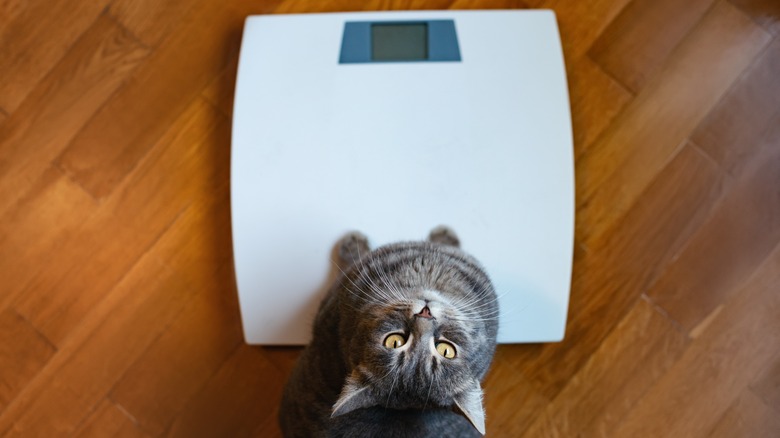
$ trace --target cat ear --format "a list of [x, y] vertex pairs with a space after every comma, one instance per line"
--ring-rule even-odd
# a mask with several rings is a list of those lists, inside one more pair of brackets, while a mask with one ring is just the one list
[[438, 243], [443, 245], [447, 245], [456, 247], [460, 247], [460, 242], [458, 237], [456, 233], [450, 228], [444, 225], [440, 225], [432, 230], [429, 235], [429, 241], [433, 243]]
[[353, 373], [353, 375], [348, 377], [339, 397], [333, 407], [331, 418], [349, 413], [354, 410], [374, 406], [377, 404], [376, 400], [371, 389], [367, 386], [359, 384], [357, 379], [353, 376], [357, 373]]
[[468, 388], [463, 392], [455, 396], [454, 400], [456, 411], [465, 416], [478, 431], [483, 435], [485, 434], [485, 415], [482, 403], [483, 393], [478, 380], [473, 379]]

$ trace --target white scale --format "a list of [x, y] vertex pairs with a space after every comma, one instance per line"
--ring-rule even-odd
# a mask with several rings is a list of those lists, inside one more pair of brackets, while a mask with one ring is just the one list
[[497, 288], [501, 312], [498, 339], [501, 343], [551, 342], [563, 339], [569, 298], [573, 250], [574, 210], [574, 177], [571, 125], [564, 63], [555, 17], [552, 11], [434, 11], [252, 16], [246, 20], [237, 79], [232, 140], [232, 224], [236, 275], [245, 340], [250, 344], [299, 345], [307, 343], [318, 305], [334, 279], [333, 248], [339, 238], [353, 229], [366, 233], [373, 247], [397, 241], [425, 239], [432, 228], [445, 223], [460, 236], [462, 248], [482, 262]]

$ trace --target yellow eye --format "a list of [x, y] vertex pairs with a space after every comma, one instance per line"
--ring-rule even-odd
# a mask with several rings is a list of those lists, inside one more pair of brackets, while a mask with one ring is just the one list
[[391, 334], [385, 339], [384, 344], [385, 347], [393, 349], [399, 348], [405, 344], [406, 340], [402, 335], [398, 334]]
[[436, 344], [436, 349], [439, 354], [444, 357], [450, 359], [454, 358], [456, 356], [456, 352], [454, 346], [447, 342], [440, 342]]

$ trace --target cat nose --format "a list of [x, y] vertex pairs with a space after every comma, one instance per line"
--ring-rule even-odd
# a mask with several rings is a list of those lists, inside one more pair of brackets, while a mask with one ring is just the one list
[[416, 315], [419, 316], [420, 316], [424, 318], [433, 318], [433, 315], [432, 315], [428, 306], [426, 306]]

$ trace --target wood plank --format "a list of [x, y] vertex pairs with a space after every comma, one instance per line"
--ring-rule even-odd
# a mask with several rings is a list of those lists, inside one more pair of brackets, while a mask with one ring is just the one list
[[685, 348], [687, 340], [647, 299], [639, 301], [614, 329], [589, 359], [586, 365], [570, 379], [563, 391], [539, 414], [533, 414], [533, 423], [524, 436], [538, 437], [607, 436], [601, 432], [607, 432], [676, 360]]
[[282, 433], [279, 425], [278, 418], [278, 405], [264, 422], [263, 421], [251, 435], [256, 437], [283, 438]]
[[151, 0], [115, 0], [109, 5], [108, 14], [119, 22], [147, 46], [156, 48], [164, 38], [168, 35], [179, 25], [193, 19], [193, 12], [197, 13], [202, 6], [203, 1], [181, 0], [155, 1]]
[[[201, 233], [192, 227], [202, 222], [197, 221], [199, 205], [195, 205], [182, 214], [160, 241], [141, 258], [104, 299], [97, 303], [70, 336], [63, 340], [61, 348], [41, 372], [0, 416], [0, 434], [4, 436], [51, 436], [71, 433], [87, 414], [109, 391], [120, 378], [163, 332], [188, 303], [205, 290], [213, 289], [232, 267], [228, 260], [222, 263], [192, 264], [185, 266], [171, 264], [177, 260], [190, 261], [194, 258], [212, 262], [215, 257], [202, 252], [211, 248], [210, 241], [203, 242], [197, 238]], [[181, 257], [178, 252], [199, 249], [199, 253]], [[187, 236], [198, 243], [183, 245], [182, 236]], [[217, 197], [223, 199], [228, 193], [223, 190]]]
[[54, 353], [55, 349], [23, 318], [10, 309], [0, 312], [0, 413], [4, 410], [28, 382], [35, 376]]
[[779, 244], [751, 279], [724, 304], [722, 311], [689, 347], [682, 356], [672, 367], [646, 394], [613, 433], [614, 436], [705, 436], [764, 367], [777, 353], [780, 343], [780, 298], [776, 287], [780, 282], [780, 246]]
[[[272, 13], [282, 14], [325, 12], [377, 11], [386, 10], [435, 10], [446, 9], [452, 6], [454, 0], [430, 0], [420, 1], [398, 0], [371, 0], [367, 1], [351, 0], [344, 0], [324, 2], [313, 0], [306, 0], [302, 1], [280, 1]], [[496, 0], [498, 2], [503, 3], [506, 1]]]
[[728, 0], [732, 3], [747, 13], [754, 20], [775, 35], [780, 35], [780, 4], [775, 0]]
[[724, 188], [717, 165], [691, 145], [686, 145], [664, 169], [642, 195], [643, 202], [635, 205], [619, 223], [607, 239], [575, 261], [565, 339], [560, 343], [530, 347], [520, 346], [510, 360], [535, 383], [543, 394], [553, 400], [566, 383], [584, 364], [614, 327], [637, 301], [640, 295], [663, 272], [660, 268], [669, 262], [692, 234], [708, 217], [710, 211], [720, 198]]
[[[228, 0], [219, 4], [117, 0], [41, 76], [15, 110], [0, 114], [0, 399], [6, 389], [3, 379], [18, 369], [33, 369], [0, 405], [0, 436], [281, 436], [277, 422], [279, 393], [301, 348], [255, 348], [241, 343], [232, 268], [228, 189], [230, 111], [239, 27], [224, 26], [225, 16], [263, 9], [293, 12], [327, 10], [521, 7], [514, 0], [283, 2], [258, 4], [249, 0]], [[777, 216], [768, 205], [743, 210], [743, 203], [774, 204], [769, 167], [780, 140], [770, 134], [780, 122], [776, 81], [778, 39], [767, 43], [774, 28], [750, 7], [775, 7], [773, 0], [721, 0], [691, 33], [671, 50], [669, 40], [701, 0], [677, 5], [679, 16], [669, 15], [669, 2], [526, 0], [533, 5], [552, 4], [563, 21], [578, 170], [603, 185], [587, 188], [598, 192], [600, 207], [609, 209], [604, 222], [577, 223], [597, 228], [594, 236], [578, 234], [566, 340], [558, 344], [501, 346], [485, 386], [489, 434], [499, 436], [657, 436], [778, 436], [778, 285], [780, 278], [758, 262], [771, 241], [754, 244], [763, 222]], [[85, 124], [98, 133], [90, 118], [124, 84], [146, 94], [125, 114], [116, 106], [116, 126], [99, 141], [137, 134], [136, 119], [150, 117], [151, 145], [105, 197], [96, 200], [61, 162], [52, 163], [75, 137], [87, 144]], [[217, 65], [201, 66], [214, 74], [171, 95], [141, 89], [146, 86], [162, 88], [182, 77], [142, 66], [152, 49], [171, 52], [171, 40], [189, 44], [206, 38], [228, 41]], [[710, 269], [727, 280], [713, 289], [713, 308], [690, 329], [690, 336], [643, 292], [675, 277], [691, 287]], [[633, 68], [648, 65], [637, 99], [591, 59], [598, 47], [623, 48], [627, 41], [606, 42], [605, 31], [632, 40], [648, 37], [621, 61]], [[0, 41], [6, 42], [11, 23], [59, 10], [40, 1], [0, 0]], [[50, 346], [49, 357], [27, 359], [3, 348], [26, 349], [37, 342]], [[750, 183], [761, 188], [738, 202], [728, 200]], [[647, 24], [661, 9], [671, 18], [652, 29]], [[727, 202], [743, 214], [726, 221]], [[175, 68], [182, 60], [157, 60], [157, 66]], [[614, 148], [595, 158], [589, 156], [608, 142]], [[212, 27], [203, 8], [218, 11]], [[626, 163], [632, 167], [617, 178], [613, 171]], [[775, 225], [764, 227], [765, 237], [773, 240]], [[182, 28], [204, 34], [185, 39]], [[133, 84], [142, 71], [150, 84]], [[619, 143], [614, 130], [631, 130]], [[751, 18], [740, 35], [740, 16]], [[712, 222], [725, 228], [722, 242]], [[54, 32], [40, 44], [53, 47]], [[647, 8], [647, 15], [636, 14], [639, 4]], [[777, 271], [779, 247], [772, 254]], [[707, 282], [697, 292], [710, 293]], [[3, 326], [10, 314], [13, 328]], [[24, 334], [14, 338], [19, 323]]]
[[165, 131], [210, 82], [219, 75], [237, 52], [244, 18], [251, 12], [267, 10], [269, 6], [257, 6], [252, 0], [239, 0], [230, 5], [206, 1], [194, 12], [191, 19], [185, 22], [160, 45], [126, 85], [117, 92], [97, 113], [55, 161], [95, 197], [101, 199], [111, 194], [160, 138]]
[[186, 207], [197, 199], [212, 199], [220, 190], [224, 191], [228, 182], [229, 160], [229, 124], [225, 117], [208, 104], [198, 100], [173, 124], [146, 161], [138, 167], [126, 185], [121, 186], [112, 198], [101, 205], [101, 209], [72, 234], [60, 253], [50, 255], [55, 262], [44, 264], [34, 270], [32, 281], [24, 286], [14, 306], [54, 343], [60, 345], [70, 332], [82, 319], [111, 289], [137, 260], [154, 244]]
[[733, 403], [714, 427], [706, 436], [713, 438], [727, 438], [740, 437], [763, 438], [775, 438], [780, 435], [780, 415], [770, 409], [749, 391], [744, 391]]
[[51, 72], [29, 95], [25, 101], [0, 127], [0, 190], [0, 215], [29, 190], [30, 184], [51, 167], [51, 160], [64, 149], [77, 132], [117, 89], [148, 53], [126, 32], [106, 17], [101, 17], [83, 34]]
[[285, 379], [292, 371], [293, 367], [297, 361], [304, 347], [290, 347], [268, 346], [264, 346], [263, 349], [266, 356], [277, 368], [282, 373], [285, 375]]
[[[123, 406], [145, 430], [156, 436], [163, 434], [170, 426], [173, 419], [193, 396], [200, 391], [228, 357], [243, 341], [233, 271], [227, 269], [220, 272], [219, 286], [206, 289], [191, 302], [163, 334], [128, 370], [111, 392], [111, 398]], [[230, 207], [226, 202], [217, 208], [227, 216]], [[208, 223], [194, 224], [194, 230], [208, 229]], [[228, 222], [221, 224], [225, 229], [229, 229]], [[203, 217], [200, 222], [211, 218]]]
[[780, 349], [775, 358], [771, 360], [755, 381], [750, 384], [751, 391], [763, 401], [768, 406], [780, 414]]
[[566, 60], [571, 110], [575, 157], [580, 157], [604, 131], [625, 106], [633, 97], [631, 93], [624, 88], [602, 70], [588, 56]]
[[98, 17], [109, 0], [99, 0], [87, 2], [52, 2], [44, 0], [28, 1], [23, 7], [13, 6], [18, 2], [12, 1], [2, 9], [10, 10], [10, 17], [4, 19], [4, 25], [0, 32], [3, 48], [0, 52], [0, 107], [12, 114], [36, 85], [52, 68]]
[[221, 111], [228, 117], [232, 117], [236, 78], [237, 77], [238, 59], [237, 53], [226, 67], [202, 92], [202, 97]]
[[565, 0], [535, 0], [527, 2], [529, 6], [554, 10], [560, 31], [565, 58], [571, 60], [578, 58], [587, 52], [599, 35], [631, 0], [596, 0], [584, 2]]
[[633, 93], [639, 92], [647, 82], [661, 66], [671, 52], [699, 20], [713, 3], [713, 0], [691, 0], [684, 2], [673, 0], [632, 0], [601, 34], [590, 49], [589, 54], [599, 65]]
[[777, 189], [780, 185], [780, 129], [780, 123], [776, 122], [773, 129], [763, 141], [764, 145], [755, 149], [765, 151], [741, 180], [737, 181], [705, 224], [700, 228], [687, 245], [648, 291], [648, 295], [687, 330], [692, 330], [712, 312], [743, 283], [780, 240], [780, 199], [777, 195]]
[[[675, 332], [669, 331], [667, 325], [667, 331], [656, 344], [649, 348], [642, 364], [638, 365], [631, 373], [628, 382], [614, 392], [609, 400], [589, 423], [582, 428], [581, 436], [596, 436], [609, 437], [620, 422], [636, 403], [671, 367], [680, 356], [687, 345], [687, 338], [674, 328]], [[620, 372], [617, 370], [609, 370], [610, 373]]]
[[260, 348], [242, 344], [209, 382], [202, 392], [190, 401], [182, 412], [176, 419], [167, 435], [171, 437], [211, 436], [218, 437], [237, 437], [252, 436], [255, 430], [271, 417], [275, 420], [276, 407], [280, 401], [284, 382], [276, 369], [267, 359]]
[[733, 174], [738, 174], [741, 168], [757, 159], [762, 159], [760, 154], [755, 154], [755, 147], [773, 124], [777, 124], [780, 119], [780, 80], [780, 38], [776, 38], [773, 42], [753, 63], [696, 129], [692, 136], [692, 140], [719, 163], [725, 169]]
[[[674, 51], [663, 69], [626, 108], [605, 133], [578, 161], [576, 167], [578, 218], [576, 231], [583, 244], [588, 247], [607, 233], [626, 212], [650, 182], [744, 69], [769, 41], [770, 36], [727, 2], [718, 2]], [[685, 89], [684, 99], [679, 94]], [[711, 69], [716, 63], [720, 68]]]
[[[19, 16], [24, 13], [29, 6], [30, 1], [22, 0], [5, 0], [0, 3], [0, 17], [4, 17], [5, 23], [12, 23]], [[4, 39], [7, 32], [5, 28], [0, 31], [0, 37]]]
[[166, 324], [172, 308], [185, 300], [181, 291], [184, 280], [174, 274], [151, 256], [141, 260], [107, 299], [100, 303], [69, 340], [63, 344], [59, 351], [0, 417], [0, 433], [4, 436], [59, 436], [71, 434], [97, 403], [105, 397], [111, 385], [160, 332]]
[[481, 9], [525, 9], [529, 7], [526, 1], [519, 0], [455, 0], [449, 5], [449, 9], [456, 10]]
[[132, 419], [119, 407], [114, 402], [109, 399], [104, 399], [73, 435], [78, 438], [97, 438], [120, 437], [144, 437], [148, 436], [137, 427]]
[[485, 409], [487, 413], [486, 431], [491, 435], [500, 431], [500, 435], [511, 436], [520, 436], [530, 425], [536, 412], [549, 403], [548, 399], [542, 395], [524, 375], [512, 366], [511, 362], [507, 360], [513, 351], [512, 346], [500, 345], [497, 349], [490, 372], [483, 383], [483, 388], [485, 395]]
[[42, 269], [47, 269], [47, 262], [69, 239], [95, 211], [98, 207], [94, 200], [78, 186], [63, 175], [59, 169], [49, 168], [29, 187], [26, 194], [0, 218], [0, 276], [3, 280], [4, 293], [0, 295], [0, 309], [6, 309], [29, 282], [34, 279], [37, 265]]

